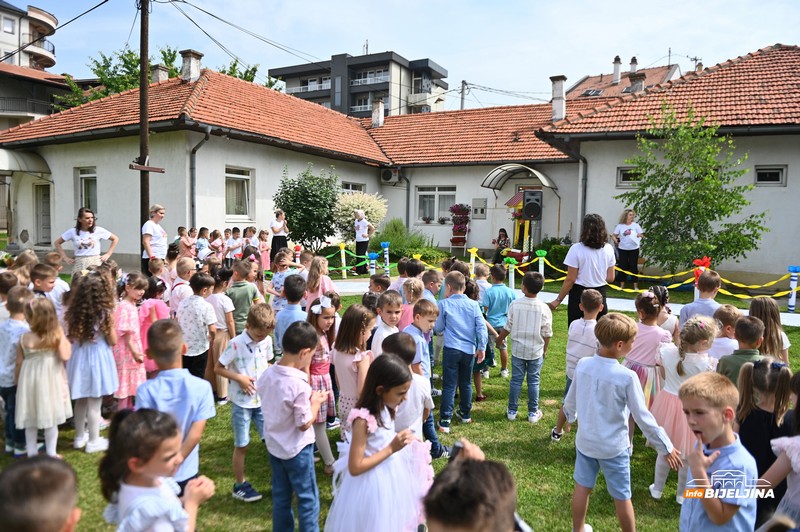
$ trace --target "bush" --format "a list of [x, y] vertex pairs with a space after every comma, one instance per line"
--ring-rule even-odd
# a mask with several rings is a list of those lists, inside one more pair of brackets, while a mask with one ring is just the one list
[[[567, 269], [563, 262], [571, 246], [567, 245], [557, 244], [551, 247], [546, 258], [552, 265], [560, 269], [565, 270]], [[563, 275], [559, 272], [554, 272], [559, 275]], [[547, 269], [551, 269], [548, 266]]]
[[309, 162], [308, 167], [295, 178], [290, 178], [286, 167], [278, 189], [273, 198], [276, 207], [286, 212], [290, 230], [289, 239], [315, 251], [321, 248], [331, 234], [334, 221], [332, 213], [337, 201], [337, 193], [339, 189], [338, 178], [332, 167], [328, 172], [323, 171], [317, 176], [312, 171], [312, 166]]
[[342, 239], [346, 241], [350, 241], [354, 240], [354, 211], [359, 208], [365, 212], [365, 218], [376, 227], [380, 225], [386, 217], [387, 211], [387, 200], [378, 194], [369, 194], [357, 192], [358, 193], [343, 193], [338, 196], [338, 200], [333, 213], [335, 227]]
[[394, 261], [402, 257], [411, 257], [415, 254], [421, 254], [423, 260], [427, 262], [440, 260], [447, 255], [433, 246], [431, 238], [418, 231], [409, 231], [402, 220], [398, 218], [393, 218], [387, 222], [381, 231], [376, 233], [370, 242], [369, 251], [383, 253], [380, 243], [384, 241], [390, 242], [390, 259]]

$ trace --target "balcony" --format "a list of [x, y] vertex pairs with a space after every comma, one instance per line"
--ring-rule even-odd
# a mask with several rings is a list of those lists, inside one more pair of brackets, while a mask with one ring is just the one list
[[32, 6], [28, 6], [27, 14], [32, 24], [42, 29], [41, 33], [48, 35], [54, 33], [58, 25], [58, 20], [54, 15], [42, 9]]
[[433, 100], [432, 96], [430, 92], [423, 92], [421, 93], [410, 93], [407, 98], [408, 106], [413, 107], [418, 107], [426, 105], [431, 105]]
[[330, 90], [331, 86], [330, 80], [325, 82], [309, 84], [297, 87], [287, 88], [286, 91], [287, 94], [305, 93], [310, 92], [321, 90]]
[[383, 75], [373, 76], [369, 76], [362, 78], [350, 79], [350, 86], [358, 86], [372, 84], [388, 82], [390, 81], [390, 77], [388, 73]]
[[22, 98], [4, 97], [0, 97], [0, 114], [9, 115], [47, 115], [53, 112], [52, 106], [49, 102], [38, 100]]
[[372, 106], [370, 105], [357, 105], [355, 106], [350, 106], [350, 111], [351, 113], [362, 112], [367, 112], [372, 110]]
[[32, 55], [40, 67], [44, 68], [50, 68], [56, 64], [55, 53], [55, 47], [49, 40], [38, 34], [25, 33], [21, 35], [23, 43], [33, 43], [24, 50]]

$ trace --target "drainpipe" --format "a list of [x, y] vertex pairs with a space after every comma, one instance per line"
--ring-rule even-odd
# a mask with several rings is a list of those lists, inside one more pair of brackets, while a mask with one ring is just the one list
[[411, 218], [410, 214], [411, 204], [411, 189], [410, 180], [405, 176], [403, 172], [399, 172], [399, 176], [406, 182], [406, 226], [409, 231], [411, 230]]
[[191, 150], [190, 159], [190, 227], [196, 227], [196, 155], [200, 148], [209, 140], [211, 132], [211, 126], [205, 126], [205, 137]]
[[578, 154], [579, 162], [579, 180], [580, 200], [579, 217], [577, 226], [578, 228], [582, 227], [583, 218], [586, 214], [586, 204], [588, 181], [588, 162], [584, 156]]

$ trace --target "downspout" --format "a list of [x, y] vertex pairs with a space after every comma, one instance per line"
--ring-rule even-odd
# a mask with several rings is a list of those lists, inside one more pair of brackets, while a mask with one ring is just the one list
[[406, 226], [409, 231], [411, 230], [411, 218], [410, 214], [411, 204], [411, 189], [410, 180], [401, 172], [399, 172], [400, 177], [406, 182], [406, 211], [405, 215], [406, 219]]
[[579, 186], [581, 197], [578, 222], [576, 227], [581, 228], [583, 219], [586, 214], [587, 186], [588, 188], [588, 162], [584, 156], [578, 154], [580, 171], [579, 179], [580, 181]]
[[190, 227], [196, 227], [196, 155], [200, 148], [209, 140], [211, 132], [211, 126], [205, 126], [205, 137], [191, 150], [190, 157]]

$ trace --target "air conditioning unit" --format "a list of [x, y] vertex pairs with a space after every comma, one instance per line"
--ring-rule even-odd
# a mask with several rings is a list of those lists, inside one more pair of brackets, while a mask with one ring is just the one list
[[401, 174], [398, 168], [389, 168], [381, 170], [381, 182], [384, 184], [391, 184], [398, 183], [400, 179]]
[[430, 105], [424, 105], [420, 107], [420, 113], [428, 113], [432, 112], [432, 109]]

